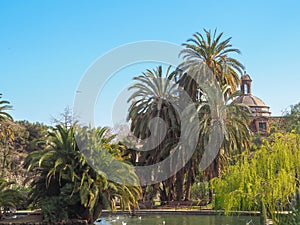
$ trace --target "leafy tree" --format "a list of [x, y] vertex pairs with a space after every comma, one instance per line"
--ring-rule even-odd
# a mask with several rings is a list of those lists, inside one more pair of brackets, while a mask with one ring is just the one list
[[[12, 107], [8, 101], [4, 100], [0, 100], [0, 161], [1, 177], [9, 180], [14, 181], [21, 185], [25, 175], [24, 170], [21, 165], [24, 158], [24, 153], [22, 150], [22, 143], [18, 143], [18, 138], [23, 131], [23, 128], [14, 122], [12, 117], [7, 111], [12, 109]], [[2, 98], [2, 94], [0, 94], [0, 99]]]
[[231, 210], [261, 210], [261, 205], [265, 206], [268, 217], [272, 219], [274, 223], [279, 223], [279, 219], [275, 211], [289, 207], [289, 199], [291, 199], [299, 183], [298, 179], [300, 170], [299, 164], [300, 150], [300, 136], [296, 134], [290, 133], [285, 134], [277, 133], [270, 138], [271, 142], [266, 141], [258, 150], [249, 154], [242, 154], [236, 164], [228, 167], [224, 172], [221, 178], [214, 178], [211, 182], [215, 192], [214, 206], [218, 209], [223, 208], [227, 213]]
[[15, 123], [20, 127], [20, 131], [18, 135], [16, 136], [15, 140], [15, 144], [16, 148], [20, 149], [21, 148], [28, 153], [34, 151], [38, 150], [42, 150], [44, 147], [45, 142], [45, 138], [47, 135], [47, 130], [49, 127], [43, 124], [38, 122], [34, 122], [34, 123], [24, 120], [22, 121], [16, 121]]
[[284, 217], [280, 220], [280, 224], [285, 225], [285, 224], [294, 225], [299, 225], [300, 221], [300, 195], [299, 188], [297, 188], [293, 198], [291, 202], [290, 203], [290, 207], [291, 209], [289, 210], [287, 215], [283, 215], [282, 217]]
[[[81, 218], [92, 222], [97, 219], [105, 207], [109, 207], [115, 210], [116, 196], [120, 201], [122, 208], [129, 207], [132, 205], [136, 206], [138, 198], [140, 197], [140, 188], [137, 186], [132, 186], [119, 183], [108, 180], [107, 174], [98, 168], [91, 167], [88, 163], [88, 158], [82, 154], [75, 139], [75, 132], [82, 133], [81, 138], [91, 138], [91, 142], [87, 142], [86, 148], [90, 148], [92, 152], [89, 159], [95, 159], [91, 156], [103, 156], [100, 161], [109, 166], [112, 162], [112, 157], [117, 160], [119, 156], [113, 154], [118, 152], [115, 148], [119, 147], [110, 144], [111, 139], [104, 139], [105, 129], [84, 129], [71, 126], [67, 128], [63, 125], [57, 125], [50, 133], [44, 150], [31, 152], [27, 158], [29, 172], [34, 172], [34, 179], [31, 185], [30, 199], [35, 206], [41, 207], [46, 217], [49, 221], [62, 220], [67, 218]], [[57, 202], [61, 202], [57, 206], [60, 210], [51, 211]], [[128, 176], [135, 174], [126, 167]], [[110, 153], [110, 161], [105, 161], [108, 157], [107, 153]], [[133, 181], [136, 178], [132, 177]]]
[[284, 114], [283, 120], [281, 124], [283, 129], [287, 131], [288, 132], [293, 131], [299, 133], [300, 133], [300, 102], [296, 104], [291, 106], [290, 107]]
[[300, 101], [298, 104], [292, 105], [286, 109], [281, 117], [273, 118], [270, 121], [270, 133], [283, 132], [289, 132], [300, 133]]
[[24, 149], [24, 142], [23, 135], [25, 131], [24, 127], [21, 126], [9, 120], [2, 122], [1, 126], [2, 132], [0, 132], [0, 165], [2, 177], [11, 181], [15, 181], [18, 185], [22, 186], [24, 180], [26, 176], [26, 171], [23, 166], [24, 159], [27, 155]]

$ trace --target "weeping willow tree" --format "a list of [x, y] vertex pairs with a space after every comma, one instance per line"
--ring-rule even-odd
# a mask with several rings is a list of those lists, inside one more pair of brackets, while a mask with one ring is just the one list
[[249, 154], [242, 154], [240, 160], [234, 165], [227, 168], [224, 172], [221, 178], [214, 178], [211, 182], [213, 188], [215, 192], [214, 205], [215, 209], [224, 209], [227, 214], [233, 210], [261, 210], [261, 204], [266, 207], [267, 214], [277, 225], [279, 222], [279, 218], [275, 211], [283, 210], [288, 208], [291, 199], [296, 189], [299, 185], [300, 159], [300, 135], [292, 133], [285, 134], [277, 133], [270, 137], [270, 139], [263, 144], [260, 149], [253, 153]]

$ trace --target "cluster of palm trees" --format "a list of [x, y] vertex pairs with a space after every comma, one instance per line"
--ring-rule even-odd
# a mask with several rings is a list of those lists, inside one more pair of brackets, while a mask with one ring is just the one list
[[[164, 74], [162, 65], [152, 70], [148, 70], [141, 75], [135, 78], [136, 82], [130, 89], [134, 90], [134, 94], [130, 98], [131, 104], [129, 111], [128, 119], [131, 123], [131, 130], [135, 136], [143, 140], [144, 149], [149, 150], [139, 152], [139, 165], [151, 165], [163, 160], [172, 155], [182, 136], [188, 135], [185, 141], [189, 141], [190, 134], [183, 134], [182, 125], [184, 121], [180, 114], [182, 106], [181, 102], [186, 100], [180, 93], [187, 93], [188, 98], [192, 100], [192, 106], [196, 108], [195, 113], [190, 114], [190, 118], [183, 118], [192, 124], [197, 125], [195, 129], [191, 128], [189, 132], [198, 134], [196, 148], [193, 155], [184, 166], [168, 179], [151, 187], [151, 196], [155, 196], [158, 191], [162, 201], [183, 200], [189, 200], [191, 187], [198, 173], [203, 172], [204, 178], [208, 180], [212, 178], [221, 176], [222, 167], [228, 163], [231, 155], [249, 148], [250, 132], [248, 126], [249, 110], [247, 106], [239, 104], [234, 104], [232, 100], [240, 94], [237, 90], [239, 85], [240, 77], [243, 73], [245, 67], [236, 59], [230, 56], [234, 53], [241, 53], [238, 49], [231, 47], [230, 38], [222, 40], [223, 33], [217, 34], [217, 30], [213, 32], [204, 30], [204, 34], [197, 33], [183, 45], [185, 49], [180, 53], [184, 61], [173, 71], [169, 66]], [[199, 165], [205, 151], [205, 147], [209, 141], [214, 121], [217, 116], [222, 117], [221, 126], [223, 137], [215, 158], [209, 166], [200, 171]], [[206, 88], [204, 82], [211, 82], [201, 78], [206, 75], [198, 71], [204, 68], [214, 77], [219, 88], [221, 99], [218, 103], [213, 102], [212, 91]], [[153, 118], [159, 118], [163, 120], [166, 131], [161, 132], [162, 127], [159, 122], [153, 123]], [[187, 150], [185, 148], [181, 148], [182, 155], [178, 159], [178, 165], [182, 163], [181, 159]], [[217, 110], [213, 108], [215, 104], [219, 104]], [[212, 110], [220, 111], [216, 113]], [[150, 151], [149, 146], [153, 147]]]
[[[172, 71], [171, 65], [164, 73], [164, 69], [161, 65], [152, 70], [148, 70], [138, 77], [134, 78], [136, 82], [131, 88], [134, 92], [130, 98], [131, 104], [128, 117], [131, 123], [131, 130], [135, 136], [142, 140], [144, 151], [136, 152], [124, 144], [111, 142], [114, 137], [107, 137], [107, 129], [81, 127], [76, 124], [67, 126], [60, 124], [49, 129], [47, 137], [41, 142], [44, 149], [30, 152], [25, 160], [25, 164], [29, 172], [30, 189], [29, 196], [32, 206], [42, 208], [45, 218], [49, 221], [55, 221], [70, 218], [82, 218], [91, 222], [97, 220], [103, 208], [115, 209], [118, 202], [122, 208], [137, 207], [138, 201], [143, 195], [143, 199], [152, 198], [159, 192], [161, 201], [184, 200], [189, 200], [191, 187], [195, 182], [196, 176], [201, 172], [206, 180], [220, 176], [223, 166], [229, 163], [231, 156], [249, 147], [250, 133], [248, 126], [249, 113], [247, 106], [235, 104], [231, 101], [238, 95], [239, 78], [242, 74], [244, 67], [237, 59], [231, 57], [232, 53], [241, 53], [230, 44], [230, 38], [222, 40], [223, 34], [204, 30], [204, 35], [197, 33], [183, 45], [185, 49], [181, 52], [184, 62]], [[164, 160], [170, 156], [174, 157], [168, 172], [161, 169], [161, 173], [171, 173], [167, 179], [155, 184], [143, 188], [143, 194], [139, 182], [139, 178], [130, 164], [142, 166], [154, 165]], [[220, 123], [219, 128], [222, 132], [222, 140], [216, 152], [216, 156], [208, 166], [200, 171], [199, 167], [207, 146], [212, 140], [211, 133], [217, 118]], [[214, 102], [212, 89], [206, 89], [212, 84], [202, 84], [211, 81], [200, 78], [205, 75], [198, 71], [204, 68], [212, 75], [218, 87], [220, 100]], [[11, 108], [8, 101], [0, 101], [0, 133], [6, 132], [1, 126], [7, 121], [13, 119], [6, 111]], [[187, 158], [190, 148], [194, 148], [192, 154]], [[3, 187], [8, 184], [1, 180]], [[80, 144], [85, 142], [84, 149]], [[177, 172], [172, 174], [174, 167]], [[149, 178], [155, 174], [148, 174]], [[218, 105], [215, 109], [214, 104]]]
[[[115, 210], [118, 203], [122, 209], [137, 207], [138, 200], [141, 196], [141, 189], [133, 169], [127, 162], [119, 163], [118, 170], [105, 170], [115, 161], [124, 161], [123, 155], [125, 148], [121, 143], [112, 143], [114, 136], [107, 135], [107, 128], [95, 128], [81, 127], [76, 124], [70, 124], [66, 127], [63, 123], [49, 129], [47, 135], [36, 143], [44, 148], [29, 152], [25, 159], [24, 164], [28, 171], [26, 182], [29, 186], [29, 192], [27, 196], [17, 190], [14, 182], [7, 181], [2, 177], [0, 177], [0, 208], [5, 207], [9, 207], [16, 208], [21, 201], [33, 208], [41, 208], [43, 213], [44, 219], [49, 222], [55, 222], [70, 219], [84, 219], [91, 223], [98, 219], [103, 209], [110, 209]], [[8, 101], [0, 101], [0, 111], [1, 153], [7, 148], [6, 143], [9, 136], [7, 133], [13, 124], [12, 118], [6, 110], [12, 109]], [[124, 175], [129, 176], [125, 181], [131, 180], [128, 184], [120, 181]], [[82, 148], [78, 146], [83, 142], [88, 144]], [[93, 164], [92, 159], [99, 163]], [[4, 126], [9, 122], [9, 126]]]

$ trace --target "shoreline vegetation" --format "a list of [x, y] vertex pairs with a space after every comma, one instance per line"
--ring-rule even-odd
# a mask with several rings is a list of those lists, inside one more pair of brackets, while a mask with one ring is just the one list
[[[242, 95], [239, 91], [240, 85], [240, 77], [244, 75], [244, 66], [233, 55], [240, 54], [240, 50], [232, 47], [231, 38], [223, 39], [223, 33], [205, 30], [202, 34], [197, 32], [183, 44], [183, 49], [180, 55], [184, 62], [175, 68], [159, 65], [153, 69], [149, 69], [134, 78], [134, 84], [128, 89], [134, 93], [127, 99], [130, 104], [126, 126], [133, 134], [117, 139], [122, 130], [105, 127], [81, 127], [68, 109], [64, 112], [62, 120], [57, 120], [55, 126], [46, 126], [42, 124], [25, 121], [14, 121], [8, 112], [12, 107], [8, 101], [0, 99], [0, 217], [4, 216], [7, 211], [18, 209], [40, 209], [25, 217], [0, 221], [0, 224], [92, 224], [104, 213], [126, 213], [131, 215], [164, 213], [209, 214], [239, 215], [253, 213], [260, 217], [260, 224], [264, 224], [271, 219], [275, 225], [298, 225], [300, 221], [300, 103], [294, 105], [285, 113], [280, 121], [271, 121], [268, 130], [256, 133], [250, 129], [250, 122], [261, 118], [252, 114], [249, 105], [237, 103], [233, 100]], [[215, 136], [223, 136], [220, 145], [215, 144], [211, 132], [216, 130], [224, 133]], [[156, 169], [138, 175], [136, 167], [153, 168], [153, 165], [158, 165]], [[211, 153], [215, 153], [206, 168], [200, 169], [201, 163]], [[215, 92], [204, 85], [211, 86], [218, 86], [220, 101], [215, 101]], [[159, 163], [171, 158], [171, 163], [162, 168]], [[169, 175], [163, 180], [155, 181], [155, 175]], [[207, 74], [212, 75], [215, 82], [206, 82]], [[165, 131], [162, 135], [160, 119], [165, 122]], [[188, 97], [191, 105], [181, 105], [186, 102]], [[194, 150], [188, 159], [188, 149]], [[136, 139], [142, 140], [143, 144], [135, 143]], [[215, 148], [207, 148], [210, 142]], [[220, 125], [221, 129], [213, 129]]]

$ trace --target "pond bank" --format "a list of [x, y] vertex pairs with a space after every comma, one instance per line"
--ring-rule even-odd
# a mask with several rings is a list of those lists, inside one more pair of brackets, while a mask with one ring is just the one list
[[[108, 210], [104, 210], [101, 215], [120, 214], [126, 214], [141, 215], [162, 214], [172, 214], [193, 215], [225, 215], [224, 211], [222, 210], [200, 209], [202, 210], [196, 209], [177, 209], [173, 208], [175, 209], [145, 209], [132, 211], [131, 213], [128, 211], [122, 211], [112, 212]], [[255, 211], [235, 211], [230, 213], [230, 215], [237, 216], [259, 216], [261, 212]]]

